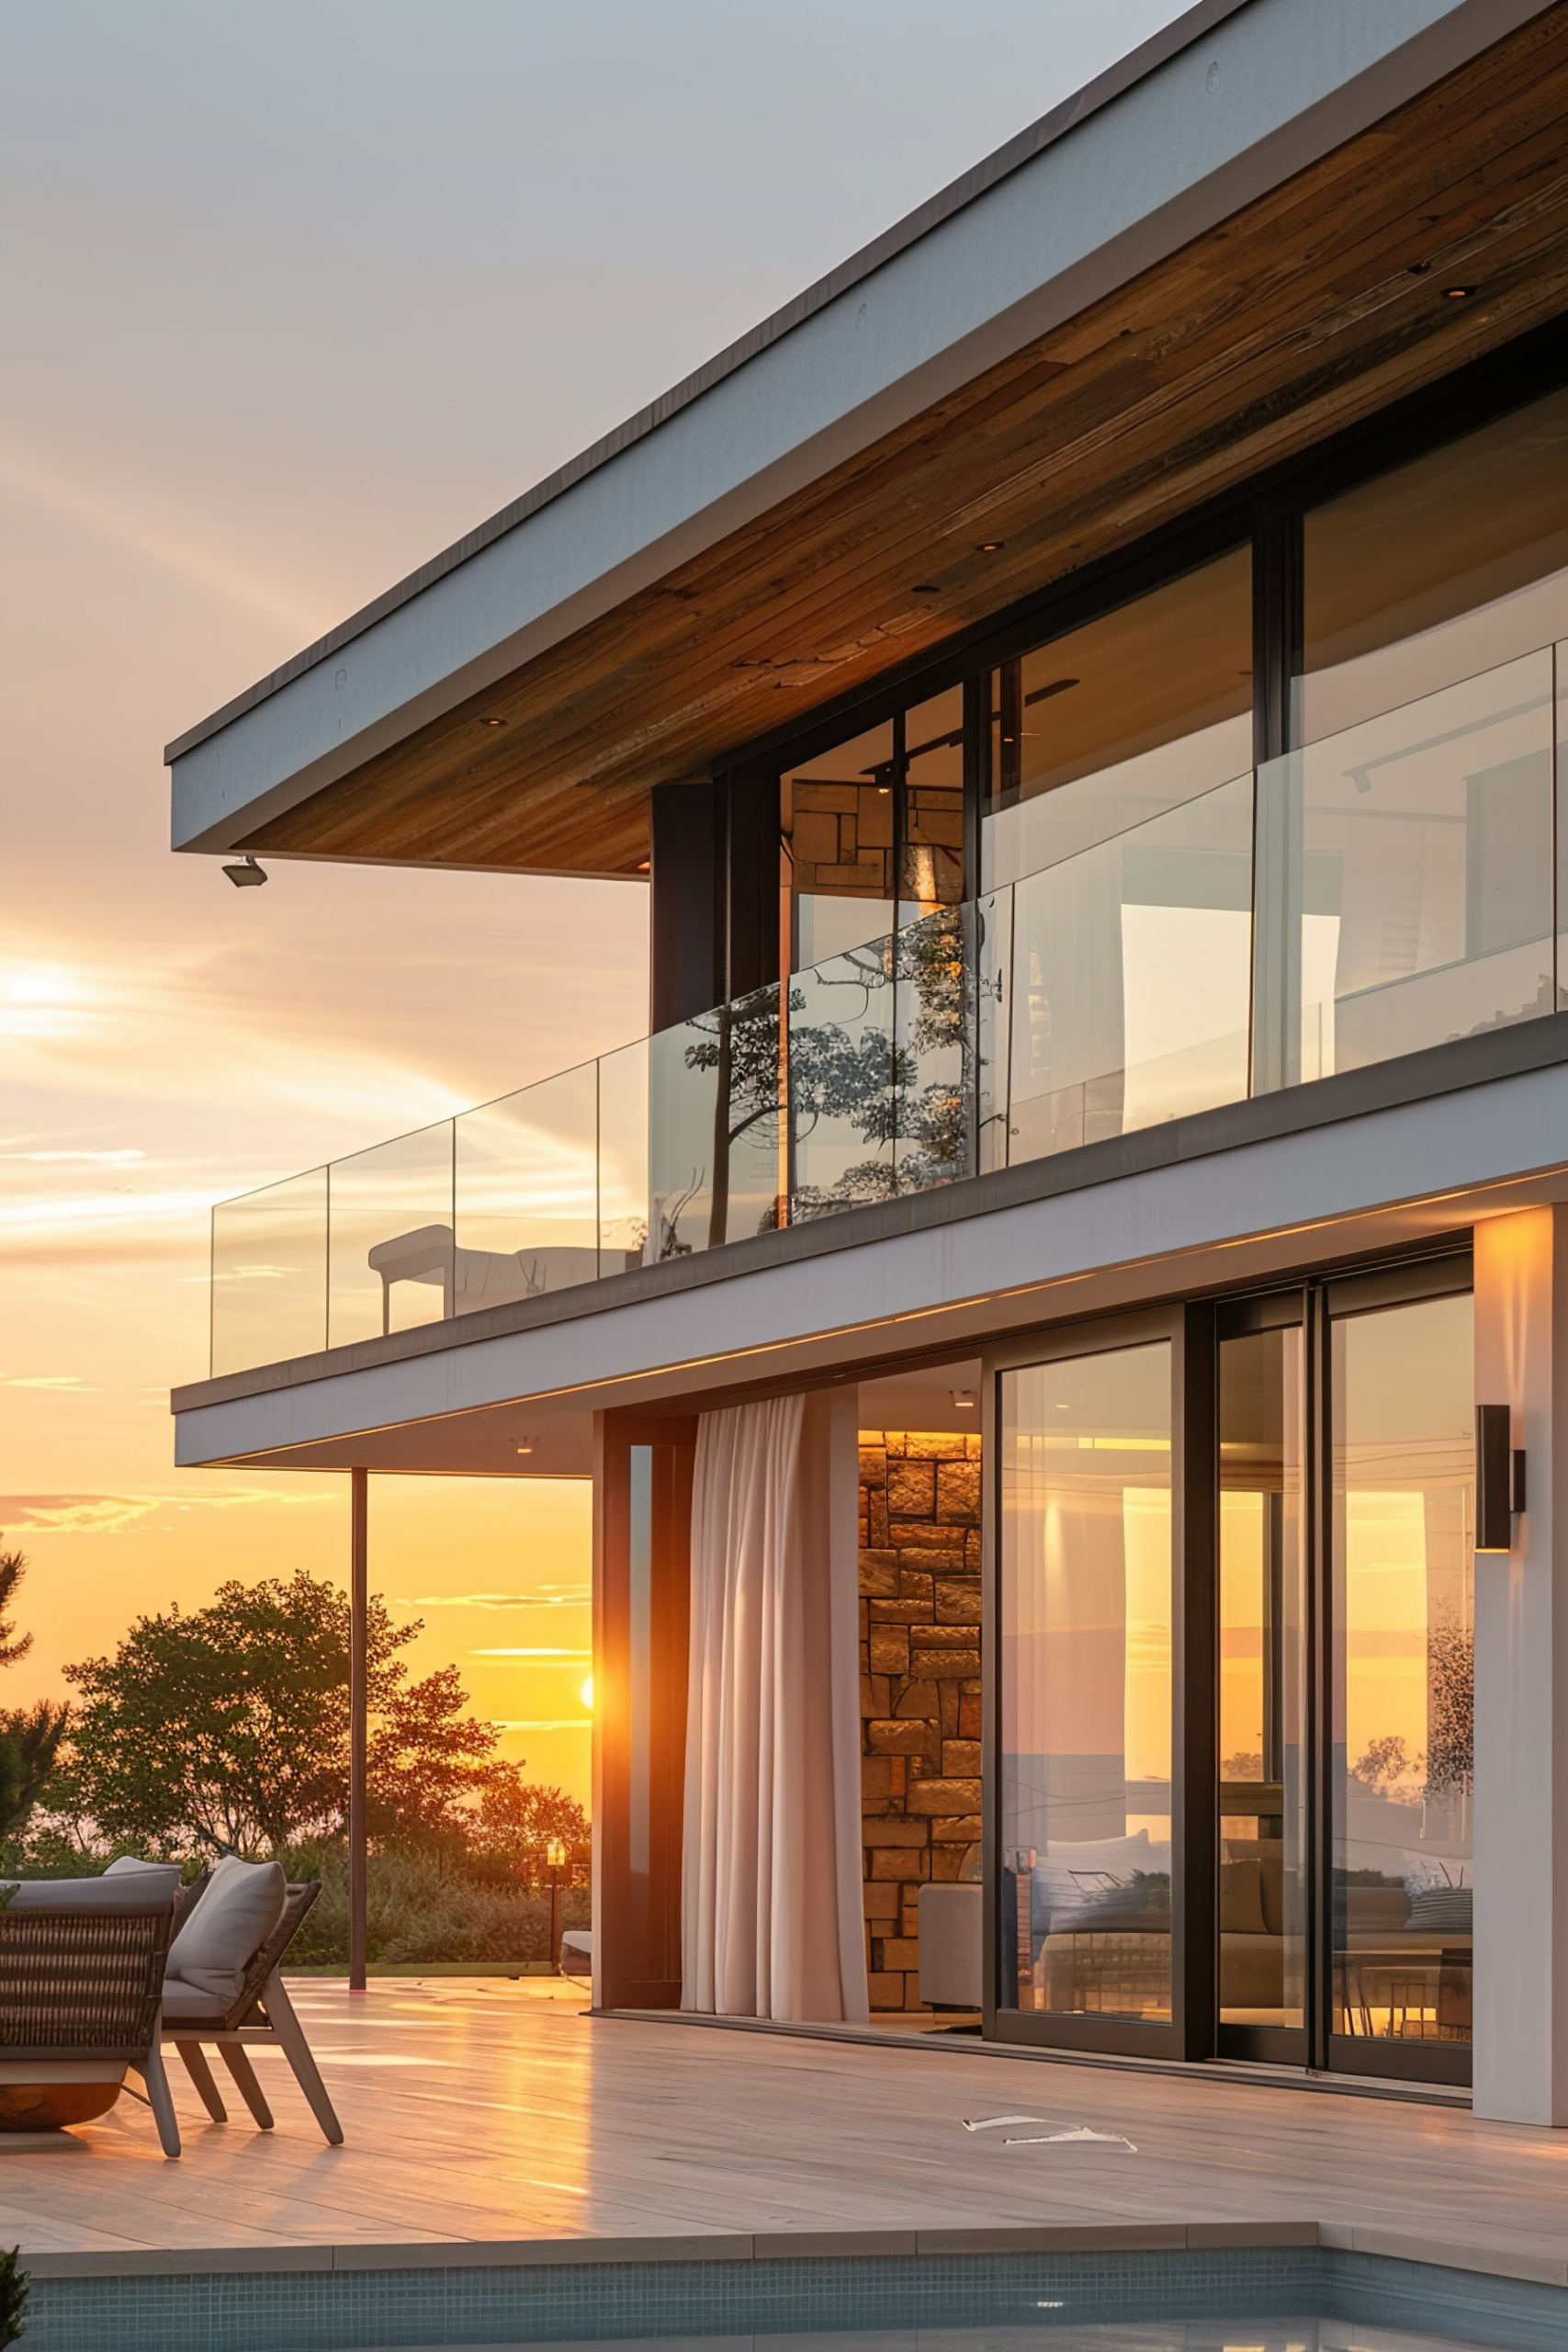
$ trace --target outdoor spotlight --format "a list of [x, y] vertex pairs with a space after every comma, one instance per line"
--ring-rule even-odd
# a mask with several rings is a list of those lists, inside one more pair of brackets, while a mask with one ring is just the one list
[[247, 854], [241, 863], [224, 865], [222, 871], [236, 888], [251, 888], [265, 885], [269, 877], [253, 855]]

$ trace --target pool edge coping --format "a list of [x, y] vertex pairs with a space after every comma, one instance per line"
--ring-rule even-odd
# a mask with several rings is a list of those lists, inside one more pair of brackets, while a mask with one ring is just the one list
[[126, 2247], [28, 2252], [24, 2243], [20, 2257], [39, 2281], [93, 2278], [297, 2273], [613, 2267], [642, 2262], [757, 2262], [975, 2255], [1222, 2251], [1241, 2248], [1324, 2248], [1568, 2290], [1568, 2253], [1558, 2258], [1511, 2248], [1426, 2239], [1400, 2230], [1334, 2222], [1273, 2220], [1152, 2223], [993, 2225], [964, 2228], [731, 2233], [607, 2238], [386, 2241], [164, 2249]]

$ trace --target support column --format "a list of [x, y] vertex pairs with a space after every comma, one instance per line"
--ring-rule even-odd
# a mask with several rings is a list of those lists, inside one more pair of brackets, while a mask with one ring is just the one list
[[1511, 1407], [1513, 1444], [1527, 1451], [1528, 1510], [1514, 1519], [1512, 1550], [1476, 1557], [1475, 1727], [1474, 2109], [1486, 2119], [1544, 2125], [1568, 2125], [1568, 1206], [1549, 1206], [1486, 1220], [1475, 1228], [1476, 1397]]
[[351, 1469], [350, 1675], [349, 1703], [350, 1731], [348, 1836], [349, 1915], [349, 1993], [364, 1995], [367, 1988], [367, 1472], [362, 1468]]
[[689, 1636], [690, 1532], [696, 1417], [659, 1418], [612, 1412], [596, 1417], [594, 1598], [593, 2005], [609, 2008], [677, 2008], [682, 1992], [682, 1851]]

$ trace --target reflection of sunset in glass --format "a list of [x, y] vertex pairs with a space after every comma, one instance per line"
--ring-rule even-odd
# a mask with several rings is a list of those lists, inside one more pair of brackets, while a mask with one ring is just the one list
[[581, 1686], [581, 1695], [583, 1705], [592, 1712], [593, 1705], [593, 1679], [591, 1673]]

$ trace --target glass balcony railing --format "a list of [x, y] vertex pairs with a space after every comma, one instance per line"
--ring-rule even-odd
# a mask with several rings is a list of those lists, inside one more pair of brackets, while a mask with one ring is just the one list
[[550, 1292], [1055, 1153], [1555, 1010], [1563, 1000], [1557, 839], [1558, 649], [1548, 648], [1379, 717], [1179, 803], [1033, 874], [503, 1099], [216, 1207], [212, 1233], [212, 1371], [227, 1373]]

